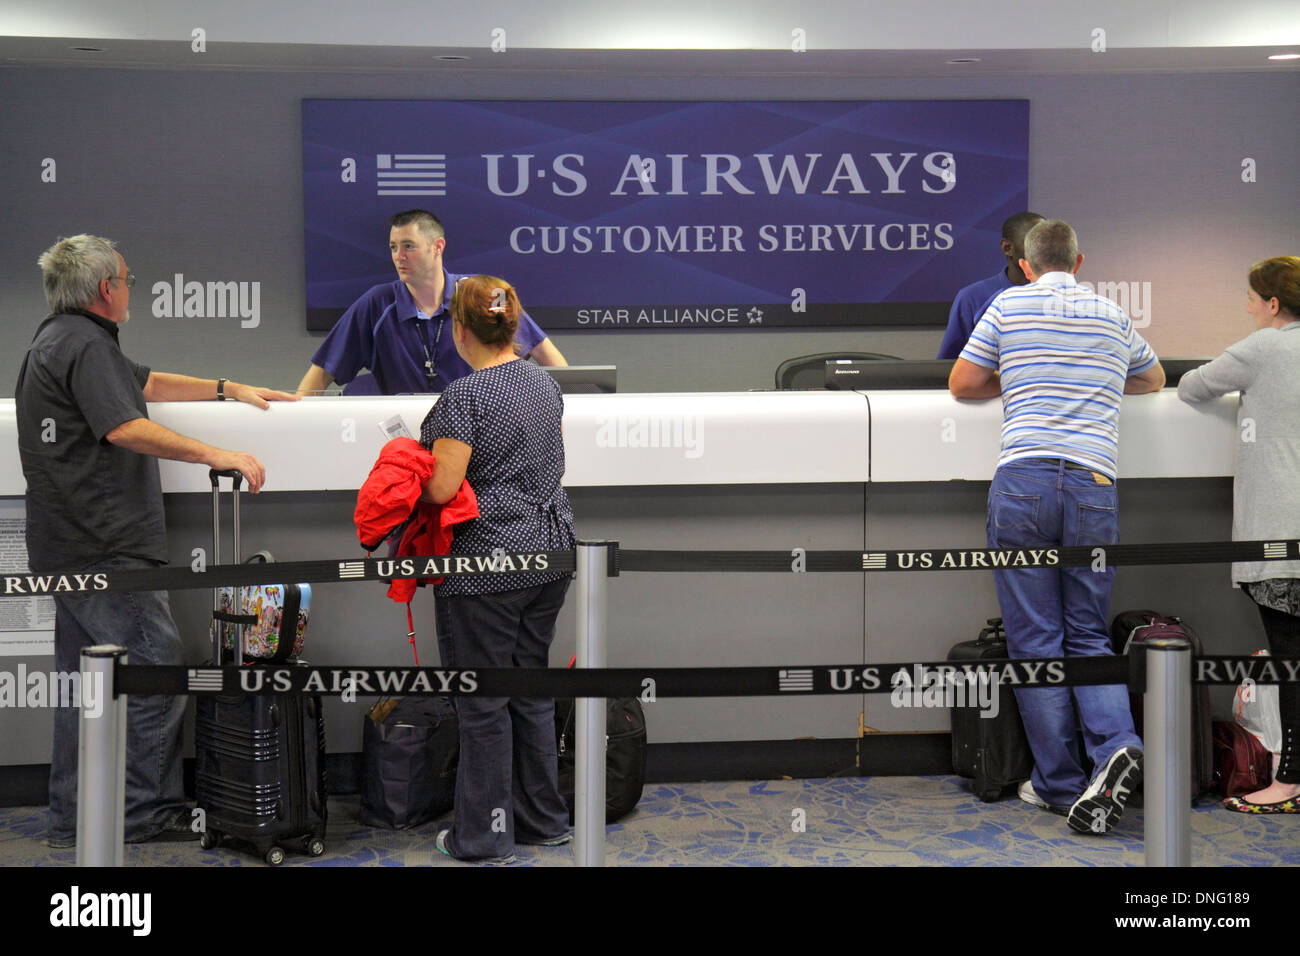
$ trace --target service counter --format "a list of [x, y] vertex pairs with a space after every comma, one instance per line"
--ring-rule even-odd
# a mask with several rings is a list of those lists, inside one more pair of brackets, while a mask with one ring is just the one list
[[[581, 537], [614, 539], [627, 548], [710, 550], [847, 550], [983, 546], [987, 487], [996, 463], [1001, 415], [1000, 402], [958, 402], [942, 391], [817, 392], [566, 395], [566, 484]], [[884, 574], [628, 573], [609, 583], [609, 666], [737, 666], [935, 660], [998, 613], [992, 578], [983, 570]], [[359, 556], [351, 520], [356, 491], [385, 440], [378, 423], [397, 414], [417, 437], [430, 398], [314, 398], [261, 411], [232, 402], [152, 405], [154, 421], [212, 444], [253, 452], [267, 466], [266, 492], [244, 500], [244, 552], [267, 548], [282, 560]], [[1229, 538], [1236, 397], [1191, 409], [1170, 390], [1123, 400], [1120, 459], [1121, 536], [1125, 542], [1219, 540]], [[663, 700], [646, 706], [651, 744], [857, 737], [860, 723], [880, 731], [947, 731], [947, 711], [895, 709], [887, 695]], [[1215, 653], [1250, 652], [1264, 643], [1247, 601], [1231, 590], [1225, 565], [1121, 568], [1112, 607], [1154, 607], [1191, 620]], [[307, 655], [314, 664], [408, 664], [405, 614], [373, 582], [315, 585]], [[201, 465], [163, 464], [171, 562], [189, 564], [196, 548], [210, 549], [210, 485]], [[47, 763], [51, 721], [48, 713], [0, 710], [0, 765]], [[173, 610], [195, 662], [206, 654], [210, 594], [174, 591]], [[335, 698], [326, 705], [331, 753], [359, 752], [365, 699], [349, 705]], [[0, 401], [0, 497], [24, 494], [11, 401]], [[432, 596], [422, 591], [414, 604], [422, 664], [437, 660]], [[551, 662], [566, 662], [575, 644], [572, 598], [560, 619]], [[8, 657], [0, 667], [50, 668], [51, 659]]]

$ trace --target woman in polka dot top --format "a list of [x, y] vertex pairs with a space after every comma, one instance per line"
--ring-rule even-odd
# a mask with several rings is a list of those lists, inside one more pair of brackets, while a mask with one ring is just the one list
[[[516, 355], [513, 342], [522, 309], [516, 291], [502, 279], [479, 275], [459, 280], [451, 302], [455, 348], [475, 372], [449, 384], [421, 425], [421, 444], [431, 449], [438, 464], [425, 490], [425, 499], [445, 504], [466, 479], [476, 494], [481, 516], [456, 526], [451, 553], [485, 555], [502, 548], [508, 555], [572, 549], [575, 545], [572, 510], [561, 483], [565, 463], [561, 424], [564, 400], [552, 377]], [[550, 845], [568, 841], [568, 811], [558, 791], [553, 700], [536, 698], [482, 698], [470, 695], [455, 698], [460, 724], [460, 751], [453, 824], [437, 834], [438, 848], [458, 859], [511, 860], [515, 843]], [[438, 641], [444, 667], [547, 667], [549, 647], [570, 580], [569, 573], [547, 570], [541, 561], [512, 558], [507, 574], [449, 576], [436, 588]]]

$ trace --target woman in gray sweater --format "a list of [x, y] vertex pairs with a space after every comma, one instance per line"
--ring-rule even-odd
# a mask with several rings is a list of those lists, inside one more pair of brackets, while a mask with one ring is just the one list
[[[1247, 309], [1258, 330], [1228, 348], [1222, 356], [1182, 377], [1178, 391], [1181, 400], [1197, 404], [1236, 390], [1240, 392], [1234, 490], [1233, 540], [1300, 540], [1300, 257], [1284, 256], [1263, 260], [1250, 268]], [[1273, 657], [1300, 658], [1300, 560], [1233, 563], [1233, 583], [1257, 604]], [[1300, 813], [1300, 687], [1293, 683], [1280, 685], [1280, 712], [1283, 734], [1281, 758], [1275, 780], [1268, 788], [1224, 801], [1227, 809], [1250, 813]]]

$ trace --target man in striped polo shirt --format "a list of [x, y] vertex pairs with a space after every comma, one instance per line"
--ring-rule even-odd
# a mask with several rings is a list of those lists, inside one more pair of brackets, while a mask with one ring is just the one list
[[[990, 303], [952, 369], [948, 387], [956, 398], [977, 399], [1001, 396], [1004, 410], [1000, 457], [989, 494], [987, 534], [990, 548], [1108, 545], [1118, 542], [1116, 463], [1121, 395], [1159, 391], [1166, 379], [1158, 359], [1119, 305], [1079, 286], [1074, 277], [1083, 261], [1073, 229], [1061, 220], [1045, 220], [1028, 232], [1020, 266], [1031, 283], [1003, 291]], [[1120, 686], [1018, 689], [1017, 700], [1035, 762], [1034, 775], [1019, 790], [1023, 801], [1066, 815], [1070, 826], [1081, 832], [1105, 833], [1118, 821], [1131, 790], [1141, 781], [1142, 744], [1134, 731], [1126, 689]], [[1001, 569], [993, 573], [1012, 659], [1111, 655], [1107, 623], [1114, 568]], [[1078, 745], [1078, 723], [1095, 774], [1089, 783]]]

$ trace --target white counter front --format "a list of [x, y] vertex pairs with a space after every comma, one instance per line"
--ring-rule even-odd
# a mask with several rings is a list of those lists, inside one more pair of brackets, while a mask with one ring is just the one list
[[[945, 390], [866, 391], [871, 417], [870, 482], [916, 482], [962, 480], [991, 481], [997, 463], [1003, 417], [1000, 400], [958, 401]], [[1175, 389], [1168, 388], [1154, 394], [1124, 397], [1121, 408], [1118, 468], [1120, 478], [1200, 478], [1233, 476], [1238, 398], [1235, 394], [1194, 408], [1179, 400]]]
[[[943, 391], [664, 393], [565, 396], [566, 487], [737, 485], [990, 480], [996, 460], [1001, 422], [1000, 401], [959, 402]], [[267, 412], [235, 402], [160, 403], [150, 405], [150, 417], [166, 427], [216, 446], [253, 452], [267, 466], [267, 491], [356, 490], [364, 479], [385, 439], [377, 423], [398, 413], [414, 436], [432, 404], [429, 397], [326, 397], [273, 405]], [[1194, 409], [1180, 402], [1172, 388], [1158, 394], [1125, 398], [1121, 417], [1120, 476], [1150, 478], [1231, 476], [1237, 400], [1233, 395]], [[14, 400], [0, 400], [0, 495], [17, 496], [26, 492], [17, 452]], [[202, 466], [163, 461], [161, 470], [164, 492], [207, 492], [210, 486]]]

